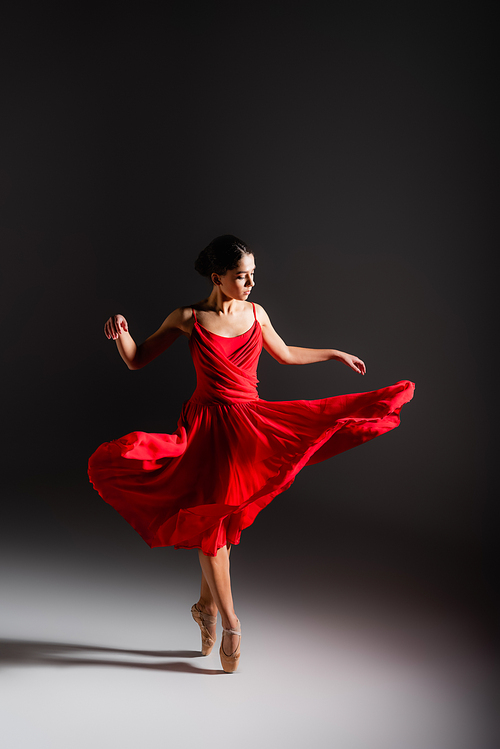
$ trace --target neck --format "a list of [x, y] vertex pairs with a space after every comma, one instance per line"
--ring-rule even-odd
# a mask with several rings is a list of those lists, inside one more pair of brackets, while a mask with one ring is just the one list
[[219, 286], [214, 285], [213, 289], [207, 300], [208, 306], [212, 308], [216, 313], [220, 315], [233, 314], [236, 310], [240, 303], [240, 301], [226, 296], [221, 290]]

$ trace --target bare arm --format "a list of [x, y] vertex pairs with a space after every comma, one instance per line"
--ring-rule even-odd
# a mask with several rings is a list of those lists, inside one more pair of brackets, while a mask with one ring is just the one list
[[129, 332], [128, 323], [122, 315], [115, 315], [108, 319], [105, 325], [104, 332], [107, 337], [116, 341], [119, 353], [129, 369], [134, 370], [144, 367], [170, 346], [182, 334], [187, 332], [187, 324], [192, 314], [191, 309], [181, 308], [171, 313], [157, 331], [151, 335], [148, 339], [138, 346]]
[[330, 360], [341, 361], [356, 372], [362, 374], [366, 374], [366, 368], [364, 362], [356, 356], [334, 349], [314, 349], [291, 346], [287, 345], [274, 329], [266, 312], [260, 305], [256, 305], [258, 319], [262, 327], [264, 348], [281, 364], [298, 365]]

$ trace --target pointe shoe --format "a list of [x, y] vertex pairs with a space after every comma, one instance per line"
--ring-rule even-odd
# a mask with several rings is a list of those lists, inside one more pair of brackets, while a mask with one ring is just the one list
[[[223, 670], [227, 673], [234, 673], [238, 667], [240, 656], [241, 632], [236, 630], [223, 628], [222, 639], [219, 652]], [[231, 655], [226, 655], [223, 649], [223, 642], [224, 632], [239, 636], [240, 640], [236, 649]]]
[[202, 643], [202, 654], [205, 656], [210, 654], [215, 643], [215, 639], [210, 634], [207, 628], [207, 625], [215, 625], [217, 620], [216, 616], [209, 615], [201, 611], [197, 608], [197, 604], [194, 604], [191, 608], [192, 617], [199, 626], [201, 631]]

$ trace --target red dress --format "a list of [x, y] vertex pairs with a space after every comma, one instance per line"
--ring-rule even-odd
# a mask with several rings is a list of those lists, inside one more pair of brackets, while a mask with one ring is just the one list
[[262, 330], [256, 318], [250, 330], [239, 336], [228, 338], [212, 333], [200, 324], [195, 320], [189, 345], [197, 375], [197, 386], [192, 396], [183, 406], [176, 431], [172, 434], [154, 434], [135, 432], [100, 446], [89, 460], [89, 475], [94, 487], [106, 502], [112, 505], [151, 547], [201, 548], [205, 554], [214, 555], [225, 543], [238, 544], [242, 530], [252, 524], [256, 516], [275, 496], [288, 488], [303, 467], [324, 460], [373, 438], [398, 426], [401, 407], [413, 397], [414, 384], [406, 380], [376, 391], [305, 401], [269, 402], [258, 398], [256, 369], [262, 348]]

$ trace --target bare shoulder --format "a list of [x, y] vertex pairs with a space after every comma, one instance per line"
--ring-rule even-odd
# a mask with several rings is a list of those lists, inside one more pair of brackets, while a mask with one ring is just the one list
[[172, 314], [175, 315], [176, 320], [180, 321], [184, 323], [191, 321], [193, 318], [193, 308], [197, 308], [197, 305], [190, 305], [177, 308]]
[[189, 335], [191, 331], [193, 322], [193, 306], [183, 306], [172, 311], [165, 320], [162, 326], [163, 330], [172, 329], [176, 329], [184, 333]]
[[270, 324], [270, 320], [268, 315], [264, 308], [260, 304], [254, 303], [256, 314], [257, 319], [261, 325]]

